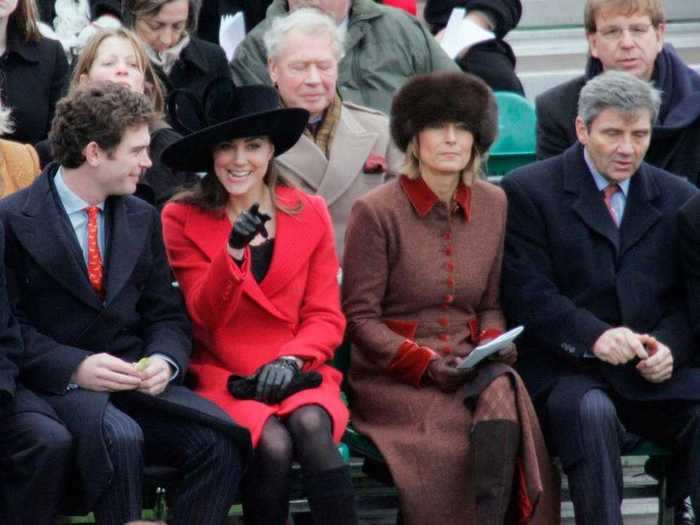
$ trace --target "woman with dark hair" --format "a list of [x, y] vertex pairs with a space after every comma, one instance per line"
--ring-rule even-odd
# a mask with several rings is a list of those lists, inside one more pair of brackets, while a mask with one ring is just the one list
[[162, 160], [172, 168], [207, 173], [199, 185], [176, 196], [163, 210], [163, 233], [169, 260], [183, 293], [194, 328], [195, 349], [189, 366], [196, 392], [221, 406], [238, 423], [249, 429], [255, 448], [255, 458], [244, 482], [244, 507], [247, 524], [284, 525], [288, 512], [288, 475], [293, 458], [300, 462], [315, 524], [356, 524], [351, 478], [336, 446], [344, 432], [349, 416], [340, 396], [341, 374], [326, 363], [342, 340], [345, 323], [339, 304], [338, 266], [329, 214], [323, 199], [290, 187], [278, 174], [273, 158], [295, 145], [308, 121], [309, 112], [298, 108], [281, 109], [275, 88], [257, 85], [234, 88], [231, 81], [210, 93], [227, 93], [212, 104], [207, 99], [203, 109], [184, 113], [209, 115], [208, 124], [165, 149]]
[[68, 73], [68, 63], [61, 44], [57, 41], [45, 38], [40, 34], [37, 22], [36, 6], [33, 0], [8, 0], [0, 4], [0, 89], [3, 105], [12, 110], [15, 127], [14, 132], [5, 138], [24, 143], [35, 144], [47, 137], [57, 100], [64, 94]]
[[168, 94], [176, 89], [185, 89], [192, 92], [201, 99], [205, 89], [216, 77], [231, 78], [231, 72], [224, 51], [220, 46], [193, 36], [196, 30], [200, 5], [200, 0], [123, 0], [123, 9], [122, 14], [124, 25], [134, 31], [143, 44], [149, 58], [165, 87]]
[[480, 164], [497, 134], [497, 109], [491, 90], [481, 79], [461, 72], [414, 76], [399, 91], [393, 100], [391, 119], [392, 138], [407, 155], [401, 176], [359, 198], [353, 207], [347, 229], [343, 270], [343, 303], [353, 350], [349, 379], [353, 392], [353, 424], [370, 437], [385, 457], [400, 493], [402, 524], [480, 525], [559, 524], [559, 502], [549, 459], [531, 401], [519, 376], [509, 365], [515, 361], [515, 349], [512, 344], [474, 370], [458, 366], [475, 347], [496, 338], [506, 326], [498, 299], [506, 215], [506, 197], [501, 189], [480, 179]]

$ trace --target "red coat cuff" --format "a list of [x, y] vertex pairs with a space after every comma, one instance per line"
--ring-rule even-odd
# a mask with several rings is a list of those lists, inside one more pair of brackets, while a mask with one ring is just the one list
[[416, 343], [406, 339], [400, 346], [389, 365], [389, 371], [398, 379], [414, 386], [419, 387], [423, 376], [429, 364], [437, 355], [434, 351], [427, 347], [420, 346]]

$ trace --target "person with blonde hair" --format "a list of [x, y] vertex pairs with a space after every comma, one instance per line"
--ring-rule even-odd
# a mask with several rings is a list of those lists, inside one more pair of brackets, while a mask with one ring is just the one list
[[436, 73], [414, 77], [397, 92], [392, 106], [391, 129], [396, 144], [407, 153], [402, 175], [356, 200], [347, 227], [343, 273], [343, 306], [348, 322], [348, 334], [353, 344], [349, 383], [353, 391], [352, 418], [355, 427], [373, 440], [386, 460], [400, 495], [401, 522], [406, 525], [442, 524], [509, 525], [513, 523], [559, 524], [558, 490], [534, 409], [519, 375], [511, 367], [517, 354], [512, 344], [501, 350], [497, 357], [471, 369], [458, 367], [476, 346], [492, 340], [504, 331], [505, 321], [499, 300], [507, 201], [502, 190], [480, 178], [480, 166], [497, 134], [497, 107], [490, 88], [480, 79], [467, 73]]

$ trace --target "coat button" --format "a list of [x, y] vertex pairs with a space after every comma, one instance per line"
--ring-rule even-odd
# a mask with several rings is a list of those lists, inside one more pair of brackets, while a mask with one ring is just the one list
[[447, 278], [446, 283], [448, 287], [453, 288], [454, 288], [455, 282], [454, 278], [450, 276], [450, 277]]
[[447, 327], [449, 324], [449, 319], [445, 318], [441, 318], [437, 320], [439, 321], [437, 322], [441, 325], [439, 326]]
[[448, 334], [444, 333], [438, 335], [438, 339], [441, 341], [445, 341], [443, 342], [449, 341], [449, 337]]
[[448, 241], [451, 240], [451, 232], [448, 230], [443, 233], [443, 239], [448, 240]]
[[451, 260], [447, 262], [445, 266], [447, 271], [451, 273], [452, 272], [454, 271], [455, 267], [454, 263]]
[[448, 256], [451, 256], [453, 252], [451, 245], [447, 245], [444, 250], [444, 254]]
[[444, 303], [447, 304], [451, 304], [453, 301], [454, 303], [454, 295], [450, 294], [446, 294], [444, 297]]

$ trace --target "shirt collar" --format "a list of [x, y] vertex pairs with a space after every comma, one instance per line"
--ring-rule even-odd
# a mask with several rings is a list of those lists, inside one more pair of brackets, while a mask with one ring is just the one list
[[[611, 182], [604, 178], [596, 168], [586, 148], [584, 146], [584, 159], [593, 177], [595, 184], [599, 191], [603, 191]], [[629, 188], [630, 180], [629, 178], [617, 184], [626, 199]]]
[[[402, 174], [400, 180], [400, 184], [408, 199], [411, 204], [420, 217], [425, 217], [440, 200], [436, 194], [431, 190], [422, 177], [412, 179]], [[471, 189], [460, 181], [453, 196], [453, 201], [462, 212], [466, 221], [469, 222], [471, 211]]]
[[[87, 203], [77, 195], [67, 186], [63, 177], [63, 169], [60, 165], [55, 175], [54, 182], [57, 194], [66, 212], [69, 216], [77, 212], [81, 212], [91, 205]], [[104, 209], [104, 201], [96, 205], [102, 212]]]

